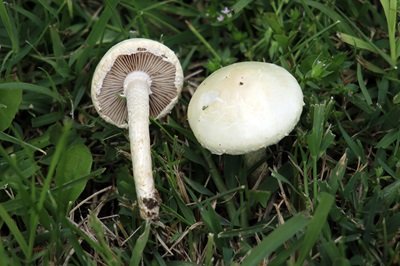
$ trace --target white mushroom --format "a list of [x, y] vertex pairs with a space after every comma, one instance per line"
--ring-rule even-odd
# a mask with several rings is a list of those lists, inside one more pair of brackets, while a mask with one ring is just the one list
[[274, 64], [258, 62], [241, 62], [221, 68], [208, 77], [198, 87], [190, 101], [188, 109], [188, 118], [190, 126], [195, 136], [201, 145], [215, 154], [245, 154], [276, 143], [291, 132], [299, 120], [304, 103], [302, 91], [297, 81], [287, 70]]
[[178, 59], [172, 50], [160, 43], [150, 40], [137, 38], [123, 41], [110, 48], [100, 61], [94, 73], [91, 92], [93, 103], [98, 113], [104, 120], [121, 128], [129, 128], [129, 135], [136, 192], [142, 218], [148, 220], [154, 220], [158, 219], [159, 212], [160, 198], [154, 184], [150, 149], [149, 124], [149, 116], [159, 118], [167, 114], [177, 102], [183, 83], [183, 72]]

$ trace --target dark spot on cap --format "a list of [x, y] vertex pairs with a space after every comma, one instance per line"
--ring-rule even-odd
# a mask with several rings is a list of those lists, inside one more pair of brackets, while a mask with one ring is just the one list
[[137, 48], [137, 51], [147, 51], [147, 49], [145, 48]]
[[243, 85], [244, 83], [243, 82], [239, 82], [239, 85]]
[[202, 105], [202, 110], [204, 110], [208, 108], [208, 105], [204, 105], [203, 107]]

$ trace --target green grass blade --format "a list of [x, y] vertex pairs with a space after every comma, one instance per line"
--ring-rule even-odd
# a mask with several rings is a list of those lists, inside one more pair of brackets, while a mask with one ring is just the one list
[[[368, 40], [363, 40], [354, 36], [356, 36], [356, 34], [351, 26], [345, 22], [346, 18], [342, 16], [337, 12], [333, 9], [323, 3], [320, 3], [316, 1], [306, 0], [297, 0], [296, 2], [302, 3], [315, 8], [319, 10], [335, 21], [340, 21], [340, 24], [338, 26], [343, 31], [338, 34], [341, 40], [355, 47], [360, 49], [364, 49], [378, 54], [385, 60], [393, 67], [396, 67], [395, 61], [392, 61], [392, 58], [379, 49], [375, 44]], [[385, 2], [391, 0], [381, 0]], [[394, 43], [393, 47], [397, 46]], [[392, 0], [394, 2], [397, 0]], [[390, 5], [394, 6], [393, 4]]]
[[32, 127], [36, 128], [38, 127], [42, 127], [48, 125], [50, 125], [56, 123], [64, 118], [65, 114], [62, 112], [51, 112], [53, 113], [48, 113], [43, 115], [32, 118], [31, 121]]
[[148, 241], [149, 234], [151, 226], [151, 223], [147, 222], [146, 221], [144, 231], [138, 238], [133, 249], [131, 259], [129, 265], [132, 266], [138, 266], [140, 263], [141, 259], [143, 256], [143, 252], [146, 245]]
[[397, 174], [396, 173], [396, 172], [392, 170], [388, 164], [383, 159], [378, 157], [377, 160], [379, 164], [383, 169], [384, 170], [391, 176], [396, 180], [400, 180], [400, 176]]
[[9, 15], [5, 6], [5, 1], [0, 1], [0, 18], [2, 22], [11, 41], [12, 49], [14, 53], [18, 53], [19, 49], [19, 40], [17, 35], [17, 31], [15, 26]]
[[294, 255], [293, 254], [301, 247], [304, 237], [300, 237], [298, 241], [292, 244], [286, 249], [284, 250], [279, 252], [269, 264], [268, 262], [268, 266], [277, 266], [288, 265], [289, 257]]
[[50, 2], [42, 0], [38, 0], [38, 1], [46, 11], [56, 18], [58, 14], [57, 13], [56, 9], [55, 9], [51, 6]]
[[0, 90], [0, 131], [3, 131], [8, 128], [11, 124], [15, 116], [19, 109], [22, 99], [22, 90], [18, 89], [10, 89], [8, 90]]
[[274, 168], [271, 172], [271, 176], [285, 184], [291, 187], [291, 189], [298, 194], [301, 194], [293, 185], [286, 177], [282, 175], [277, 171]]
[[6, 252], [4, 248], [3, 242], [1, 239], [0, 244], [0, 257], [1, 257], [3, 261], [1, 262], [5, 263], [2, 265], [11, 265], [10, 260], [6, 254]]
[[328, 182], [331, 189], [330, 188], [330, 193], [332, 194], [336, 194], [337, 190], [339, 187], [340, 183], [343, 178], [346, 171], [347, 164], [348, 162], [347, 155], [345, 152], [342, 157], [340, 159], [335, 167], [332, 171]]
[[66, 145], [67, 145], [67, 141], [72, 125], [73, 122], [70, 120], [65, 121], [65, 122], [62, 134], [56, 146], [55, 152], [52, 158], [42, 189], [40, 195], [38, 203], [38, 210], [40, 211], [43, 207], [46, 196], [47, 195], [50, 188], [51, 181], [53, 180], [54, 175], [56, 168], [57, 165], [62, 155], [65, 151]]
[[323, 135], [324, 126], [326, 113], [326, 105], [327, 104], [323, 103], [321, 104], [317, 104], [313, 106], [313, 126], [311, 132], [307, 137], [307, 141], [310, 152], [312, 158], [316, 159], [320, 156], [320, 151]]
[[337, 26], [340, 22], [341, 21], [336, 21], [332, 23], [332, 24], [313, 35], [307, 38], [303, 41], [299, 42], [299, 44], [293, 48], [290, 52], [297, 55], [296, 56], [296, 57], [302, 55], [303, 55], [303, 49], [308, 45], [313, 42], [320, 39], [319, 37], [325, 33], [330, 31], [333, 28]]
[[58, 59], [62, 59], [62, 58], [64, 51], [63, 43], [62, 43], [58, 30], [55, 25], [51, 25], [49, 28], [52, 44], [54, 56]]
[[323, 227], [326, 223], [328, 215], [332, 206], [334, 202], [334, 196], [324, 192], [320, 193], [320, 201], [313, 217], [309, 223], [305, 233], [304, 243], [301, 245], [299, 258], [296, 263], [297, 266], [301, 266], [320, 235]]
[[383, 189], [383, 195], [386, 201], [387, 202], [391, 202], [397, 199], [398, 199], [399, 195], [400, 187], [400, 179], [397, 179], [397, 180]]
[[62, 191], [70, 189], [75, 187], [75, 185], [82, 182], [86, 182], [91, 178], [97, 177], [106, 171], [106, 168], [100, 168], [86, 175], [80, 176], [77, 178], [70, 181], [64, 183], [60, 186], [55, 186], [55, 187], [51, 189], [52, 193], [58, 193], [58, 191]]
[[[62, 216], [62, 221], [63, 225], [76, 235], [80, 236], [85, 242], [87, 242], [90, 247], [98, 254], [103, 257], [105, 253], [101, 253], [102, 249], [101, 244], [92, 237], [87, 234], [87, 232], [83, 231], [78, 225], [70, 221], [68, 217]], [[83, 251], [81, 246], [79, 246], [81, 250], [79, 252]]]
[[232, 7], [232, 9], [235, 13], [236, 14], [240, 12], [242, 10], [247, 6], [253, 2], [253, 0], [238, 0]]
[[335, 22], [340, 21], [339, 28], [343, 29], [345, 33], [350, 34], [354, 34], [353, 30], [346, 22], [344, 17], [343, 17], [333, 9], [328, 6], [324, 3], [321, 3], [317, 1], [307, 0], [296, 0], [297, 3], [300, 3], [317, 9], [323, 13]]
[[258, 225], [251, 226], [244, 228], [243, 227], [238, 229], [226, 230], [223, 231], [218, 234], [218, 238], [225, 238], [240, 237], [244, 237], [271, 230], [270, 229], [269, 224], [256, 224]]
[[372, 105], [372, 100], [365, 83], [364, 80], [360, 64], [357, 64], [357, 77], [360, 88], [363, 95], [367, 104], [370, 105]]
[[13, 5], [13, 10], [30, 20], [29, 24], [30, 23], [31, 23], [35, 24], [38, 28], [42, 28], [44, 25], [42, 19], [32, 12], [30, 12], [22, 7], [18, 5]]
[[348, 146], [348, 147], [354, 155], [358, 158], [362, 160], [362, 162], [365, 162], [366, 160], [365, 154], [363, 148], [360, 143], [352, 138], [345, 130], [340, 123], [341, 122], [338, 122], [338, 126], [341, 133]]
[[374, 72], [382, 75], [383, 73], [384, 75], [385, 71], [381, 66], [378, 66], [365, 59], [361, 56], [357, 56], [357, 60], [363, 67], [372, 72]]
[[[34, 213], [31, 219], [30, 224], [31, 226], [29, 238], [29, 251], [32, 252], [36, 233], [36, 228], [38, 224], [39, 213], [42, 209], [44, 207], [45, 199], [49, 192], [50, 187], [55, 171], [58, 162], [61, 156], [65, 149], [67, 141], [68, 136], [70, 132], [72, 125], [72, 121], [67, 120], [64, 125], [63, 131], [57, 144], [55, 150], [53, 157], [52, 157], [48, 171], [40, 192], [36, 210], [38, 213]], [[30, 254], [29, 259], [32, 254]]]
[[220, 216], [216, 213], [216, 211], [212, 208], [210, 204], [207, 205], [207, 206], [200, 208], [200, 212], [202, 220], [208, 229], [208, 231], [217, 234], [222, 231], [221, 220]]
[[54, 181], [57, 186], [62, 186], [67, 183], [74, 181], [81, 180], [69, 188], [59, 192], [57, 195], [58, 203], [62, 206], [68, 206], [68, 202], [75, 202], [84, 189], [86, 185], [86, 179], [79, 178], [89, 174], [91, 169], [93, 160], [92, 155], [88, 147], [81, 143], [74, 143], [64, 151], [61, 157], [57, 166]]
[[59, 33], [59, 29], [54, 25], [51, 25], [49, 28], [53, 51], [55, 58], [56, 65], [55, 69], [59, 74], [65, 78], [69, 77], [68, 76], [69, 69], [67, 64], [64, 58], [63, 59], [65, 49]]
[[396, 48], [396, 32], [397, 16], [398, 8], [397, 10], [398, 0], [382, 0], [380, 1], [385, 13], [387, 23], [389, 39], [390, 54], [392, 61], [392, 63], [395, 67], [397, 64], [398, 53], [400, 53]]
[[[103, 37], [108, 23], [112, 16], [116, 14], [115, 9], [119, 2], [120, 1], [106, 1], [106, 3], [103, 12], [100, 14], [98, 19], [92, 18], [92, 27], [88, 36], [86, 39], [86, 46], [93, 48], [97, 44], [101, 44], [103, 41]], [[91, 56], [93, 56], [91, 52], [87, 52], [79, 55], [76, 64], [75, 69], [79, 72], [90, 59], [91, 61]], [[89, 50], [84, 50], [87, 51]]]
[[243, 261], [242, 265], [250, 266], [254, 265], [254, 266], [258, 265], [264, 258], [268, 256], [288, 240], [293, 237], [296, 233], [300, 231], [309, 223], [309, 219], [304, 216], [300, 214], [293, 217], [277, 228], [273, 232], [263, 239], [259, 245], [252, 249]]
[[161, 207], [167, 214], [172, 216], [188, 226], [190, 226], [192, 225], [191, 221], [186, 220], [185, 217], [181, 216], [175, 209], [171, 208], [167, 205], [165, 204], [161, 204]]
[[[204, 158], [208, 165], [211, 177], [212, 177], [214, 182], [220, 193], [223, 193], [227, 191], [227, 188], [218, 170], [215, 165], [214, 161], [213, 161], [211, 153], [203, 148], [200, 148]], [[235, 206], [233, 202], [227, 196], [226, 201], [227, 199], [226, 204], [228, 213], [230, 220], [234, 222], [235, 225], [238, 222], [237, 215], [236, 216], [237, 211]]]
[[18, 242], [19, 246], [26, 257], [29, 257], [29, 249], [27, 244], [21, 232], [15, 222], [1, 204], [0, 205], [0, 215], [1, 219], [5, 222], [11, 232], [15, 238], [16, 241]]
[[103, 259], [105, 265], [121, 265], [121, 262], [119, 262], [119, 258], [114, 252], [107, 241], [103, 223], [100, 221], [99, 217], [97, 217], [95, 213], [90, 213], [89, 215], [88, 222], [88, 226], [90, 230], [94, 236], [97, 243], [98, 244], [97, 249], [95, 252]]
[[355, 37], [351, 35], [343, 33], [338, 33], [339, 38], [344, 42], [359, 49], [361, 49], [369, 51], [374, 53], [378, 53], [377, 49], [370, 43], [363, 40], [357, 37]]
[[344, 42], [356, 48], [369, 51], [373, 53], [378, 54], [386, 61], [392, 66], [395, 66], [391, 59], [385, 52], [380, 49], [371, 41], [366, 41], [354, 36], [348, 34], [342, 33], [338, 33], [339, 38]]
[[66, 0], [66, 2], [68, 10], [69, 16], [72, 18], [74, 14], [73, 5], [73, 1], [71, 0]]
[[104, 10], [101, 14], [98, 20], [98, 21], [95, 22], [93, 27], [92, 30], [87, 38], [87, 44], [90, 46], [94, 46], [96, 43], [101, 42], [101, 39], [103, 35], [107, 24], [110, 19], [114, 13], [113, 11], [117, 5], [119, 1], [107, 1], [107, 3]]
[[205, 250], [205, 263], [203, 263], [207, 266], [212, 266], [213, 264], [213, 260], [212, 260], [215, 247], [214, 235], [213, 233], [209, 233], [208, 235], [208, 239]]
[[21, 82], [7, 82], [3, 83], [0, 83], [0, 90], [13, 88], [14, 89], [22, 89], [22, 90], [41, 94], [46, 95], [58, 101], [58, 102], [62, 102], [63, 101], [61, 96], [57, 93], [52, 91], [48, 88], [41, 86], [33, 84]]
[[313, 194], [315, 199], [317, 198], [318, 190], [317, 182], [318, 178], [317, 171], [317, 162], [320, 157], [325, 153], [327, 149], [333, 142], [335, 137], [329, 128], [324, 130], [325, 126], [325, 122], [326, 118], [330, 112], [331, 107], [333, 102], [329, 101], [328, 103], [316, 104], [313, 107], [313, 126], [311, 131], [306, 138], [308, 146], [312, 160], [313, 180]]
[[197, 37], [210, 52], [219, 63], [221, 61], [221, 57], [220, 56], [211, 45], [196, 28], [190, 22], [186, 22], [188, 27], [189, 27], [190, 31]]
[[219, 193], [215, 194], [217, 195], [211, 196], [207, 198], [202, 201], [199, 202], [200, 205], [208, 204], [213, 201], [215, 200], [222, 199], [226, 199], [228, 196], [233, 197], [231, 196], [238, 192], [243, 191], [245, 190], [245, 186], [243, 184], [242, 186], [231, 189], [224, 192]]
[[36, 146], [24, 141], [21, 139], [14, 137], [3, 132], [0, 132], [0, 141], [6, 141], [12, 143], [38, 151], [45, 155], [46, 155], [46, 152], [40, 148]]
[[400, 132], [397, 130], [393, 130], [391, 131], [390, 131], [386, 134], [384, 136], [375, 146], [377, 148], [387, 149], [393, 142], [400, 140]]

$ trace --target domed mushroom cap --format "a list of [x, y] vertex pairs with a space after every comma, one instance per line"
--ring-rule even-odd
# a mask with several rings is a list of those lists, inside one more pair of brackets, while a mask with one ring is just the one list
[[126, 99], [123, 97], [124, 91], [123, 87], [126, 76], [130, 73], [136, 71], [141, 71], [146, 73], [151, 78], [150, 111], [150, 117], [160, 118], [168, 113], [177, 102], [183, 83], [183, 72], [179, 61], [174, 52], [164, 45], [152, 40], [137, 38], [122, 41], [110, 48], [100, 61], [95, 70], [92, 81], [91, 95], [95, 107], [100, 116], [108, 122], [122, 128], [128, 128], [128, 117], [126, 105]]
[[244, 154], [276, 143], [293, 130], [299, 120], [304, 103], [302, 91], [297, 81], [287, 70], [274, 64], [258, 62], [242, 62], [223, 67], [215, 72], [202, 82], [195, 92], [189, 104], [188, 111], [188, 118], [191, 129], [201, 145], [216, 154]]

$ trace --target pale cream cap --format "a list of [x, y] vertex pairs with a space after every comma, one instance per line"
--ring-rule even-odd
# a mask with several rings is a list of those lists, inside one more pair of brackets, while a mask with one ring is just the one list
[[188, 111], [188, 118], [191, 129], [200, 144], [215, 154], [244, 154], [276, 143], [291, 132], [299, 120], [303, 106], [303, 93], [297, 81], [288, 71], [281, 67], [270, 63], [254, 62], [241, 62], [224, 67], [216, 71], [201, 83], [195, 92], [189, 104]]

